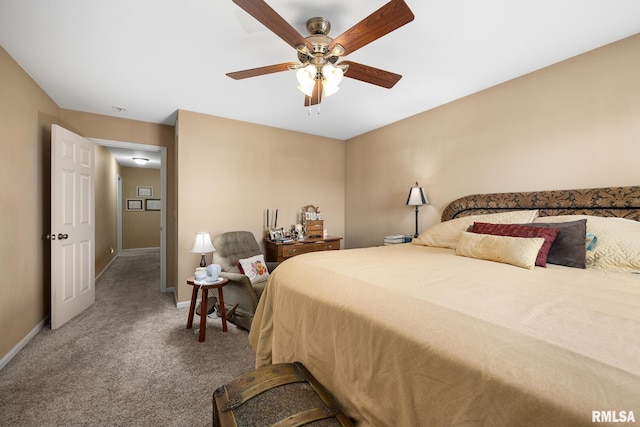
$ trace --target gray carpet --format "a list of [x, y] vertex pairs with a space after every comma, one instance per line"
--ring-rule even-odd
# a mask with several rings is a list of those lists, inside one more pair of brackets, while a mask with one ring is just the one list
[[[0, 425], [6, 426], [203, 426], [212, 424], [212, 392], [219, 386], [253, 369], [254, 357], [248, 343], [247, 333], [230, 323], [228, 332], [222, 333], [220, 318], [209, 318], [205, 342], [199, 343], [193, 329], [185, 329], [189, 309], [176, 309], [173, 294], [159, 292], [159, 251], [145, 251], [131, 255], [120, 255], [96, 282], [96, 304], [54, 332], [47, 326], [30, 341], [0, 373]], [[193, 326], [200, 323], [196, 314]]]

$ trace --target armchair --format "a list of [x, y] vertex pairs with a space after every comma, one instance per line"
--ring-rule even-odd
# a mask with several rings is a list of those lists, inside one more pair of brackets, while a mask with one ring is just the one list
[[[220, 276], [228, 279], [229, 283], [223, 288], [225, 304], [221, 309], [230, 310], [236, 307], [235, 311], [230, 313], [228, 319], [243, 329], [249, 330], [259, 300], [267, 281], [252, 284], [249, 278], [240, 272], [238, 265], [239, 260], [262, 254], [253, 233], [246, 231], [233, 231], [218, 235], [213, 240], [213, 244], [216, 250], [213, 254], [213, 262], [221, 266]], [[280, 264], [276, 262], [266, 262], [267, 268], [270, 273]]]

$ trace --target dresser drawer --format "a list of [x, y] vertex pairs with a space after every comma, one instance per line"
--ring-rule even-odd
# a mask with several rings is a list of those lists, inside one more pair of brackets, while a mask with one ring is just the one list
[[322, 237], [324, 232], [324, 220], [308, 220], [304, 222], [305, 230], [305, 235], [308, 237]]
[[340, 241], [338, 240], [334, 240], [330, 241], [323, 241], [315, 243], [316, 246], [318, 251], [325, 250], [339, 250], [340, 248]]
[[313, 252], [320, 250], [324, 250], [316, 247], [316, 242], [311, 244], [304, 244], [284, 245], [282, 248], [282, 256], [286, 258], [286, 257], [290, 257], [306, 253]]
[[308, 238], [301, 241], [281, 243], [265, 239], [266, 253], [266, 261], [276, 261], [281, 262], [294, 256], [312, 252], [331, 250], [339, 250], [341, 245], [341, 237], [329, 236], [326, 238]]

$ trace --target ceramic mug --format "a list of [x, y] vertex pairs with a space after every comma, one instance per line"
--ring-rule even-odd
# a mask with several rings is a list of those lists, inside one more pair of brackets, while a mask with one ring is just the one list
[[195, 271], [195, 279], [198, 280], [202, 280], [206, 278], [207, 276], [207, 271], [205, 267], [197, 267]]
[[219, 274], [221, 271], [221, 266], [217, 264], [211, 264], [206, 267], [206, 280], [210, 282], [214, 282], [218, 280], [219, 276]]

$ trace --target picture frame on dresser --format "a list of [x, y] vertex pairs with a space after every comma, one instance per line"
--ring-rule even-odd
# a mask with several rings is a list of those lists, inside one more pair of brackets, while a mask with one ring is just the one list
[[282, 239], [284, 236], [283, 230], [281, 229], [273, 229], [269, 230], [269, 238], [274, 241]]

